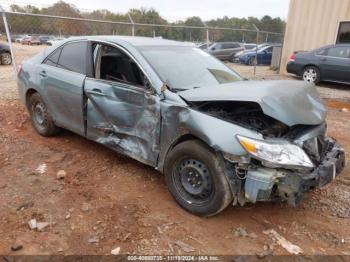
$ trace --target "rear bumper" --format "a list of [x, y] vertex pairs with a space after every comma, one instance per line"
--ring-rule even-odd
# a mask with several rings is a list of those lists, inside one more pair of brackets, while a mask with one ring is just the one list
[[301, 74], [302, 67], [294, 62], [288, 62], [286, 69], [288, 73], [294, 74], [300, 76], [298, 75], [302, 75]]

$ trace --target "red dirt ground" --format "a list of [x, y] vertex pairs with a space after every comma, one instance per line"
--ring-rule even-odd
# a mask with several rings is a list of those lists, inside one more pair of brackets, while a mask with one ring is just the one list
[[[44, 138], [34, 132], [24, 107], [15, 100], [9, 103], [0, 103], [0, 194], [1, 198], [0, 219], [0, 254], [109, 254], [112, 249], [120, 247], [123, 254], [214, 254], [218, 255], [233, 254], [259, 254], [265, 249], [274, 254], [287, 254], [286, 250], [277, 245], [269, 236], [262, 232], [268, 229], [274, 229], [288, 240], [302, 248], [305, 254], [350, 254], [350, 171], [349, 167], [330, 185], [307, 195], [301, 205], [294, 208], [283, 204], [263, 203], [241, 207], [228, 207], [223, 213], [211, 218], [200, 218], [187, 213], [178, 206], [171, 196], [166, 187], [161, 174], [151, 168], [116, 153], [100, 145], [68, 132], [53, 138]], [[328, 119], [329, 135], [336, 137], [345, 148], [349, 159], [350, 145], [350, 112], [340, 112], [339, 109], [350, 105], [330, 101]], [[29, 229], [27, 222], [32, 218], [53, 223], [41, 232]], [[175, 242], [179, 240], [191, 246], [196, 250], [191, 253], [185, 253]], [[47, 166], [47, 171], [43, 174], [36, 174], [35, 169], [44, 162]], [[58, 180], [55, 174], [62, 169], [68, 173], [64, 179]], [[14, 253], [10, 248], [15, 243], [23, 244], [23, 249]], [[247, 232], [248, 236], [236, 233], [239, 226]], [[98, 238], [98, 243], [88, 243], [90, 238]]]

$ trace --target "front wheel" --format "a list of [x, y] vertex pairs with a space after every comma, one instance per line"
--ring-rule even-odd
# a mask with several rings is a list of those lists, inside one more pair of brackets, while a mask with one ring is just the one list
[[320, 82], [320, 70], [316, 67], [312, 66], [308, 66], [303, 70], [303, 74], [302, 76], [304, 81], [310, 82], [316, 84]]
[[165, 176], [166, 182], [171, 193], [180, 206], [191, 213], [202, 216], [212, 216], [218, 213], [228, 206], [232, 201], [232, 194], [227, 180], [225, 176], [225, 170], [218, 156], [207, 146], [203, 143], [197, 140], [191, 140], [179, 144], [170, 151], [165, 164]]

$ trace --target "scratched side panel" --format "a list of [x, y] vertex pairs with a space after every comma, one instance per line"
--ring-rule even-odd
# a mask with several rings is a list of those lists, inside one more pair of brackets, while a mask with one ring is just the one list
[[[159, 113], [160, 109], [158, 96], [153, 95], [143, 90], [136, 90], [124, 84], [111, 84], [106, 82], [87, 79], [85, 83], [85, 93], [87, 97], [87, 137], [102, 144], [151, 166], [156, 166], [159, 150], [159, 136], [160, 124]], [[102, 95], [96, 94], [95, 89], [101, 90]]]

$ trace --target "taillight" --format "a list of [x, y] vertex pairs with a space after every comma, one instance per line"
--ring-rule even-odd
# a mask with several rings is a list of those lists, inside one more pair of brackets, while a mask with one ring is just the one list
[[295, 53], [293, 53], [290, 57], [289, 61], [294, 62], [295, 62]]

